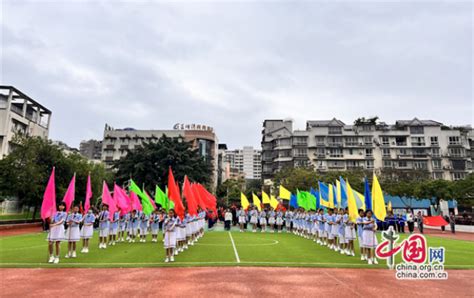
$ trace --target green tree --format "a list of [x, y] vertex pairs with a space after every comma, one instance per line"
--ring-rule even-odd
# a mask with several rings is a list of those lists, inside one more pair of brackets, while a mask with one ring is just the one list
[[117, 171], [115, 177], [118, 182], [123, 183], [132, 178], [138, 183], [144, 183], [149, 191], [154, 191], [154, 186], [157, 184], [162, 187], [167, 186], [168, 173], [168, 169], [171, 165], [176, 181], [183, 181], [185, 174], [192, 181], [208, 184], [212, 182], [212, 166], [210, 160], [206, 160], [199, 154], [197, 149], [193, 149], [190, 143], [181, 138], [171, 138], [164, 135], [155, 143], [146, 143], [132, 151], [128, 151], [126, 156], [115, 163], [114, 167]]
[[240, 202], [240, 193], [245, 191], [245, 180], [241, 178], [239, 179], [228, 179], [218, 186], [216, 192], [217, 197], [219, 198], [218, 205], [223, 206], [228, 206], [233, 203], [237, 203]]
[[103, 165], [90, 163], [84, 158], [78, 154], [64, 155], [60, 148], [49, 141], [38, 137], [33, 137], [15, 136], [13, 141], [16, 145], [14, 150], [8, 155], [0, 161], [0, 196], [6, 197], [13, 196], [18, 198], [20, 205], [25, 206], [34, 207], [33, 218], [35, 218], [38, 209], [41, 205], [43, 194], [53, 166], [55, 167], [55, 177], [57, 202], [59, 202], [64, 194], [74, 173], [76, 173], [76, 203], [84, 199], [87, 175], [90, 171], [93, 191], [96, 197], [99, 193], [102, 180], [108, 178]]

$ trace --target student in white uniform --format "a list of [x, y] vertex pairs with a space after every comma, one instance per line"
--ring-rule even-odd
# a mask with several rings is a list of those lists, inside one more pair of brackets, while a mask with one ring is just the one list
[[274, 233], [275, 223], [275, 212], [273, 209], [269, 211], [269, 216], [268, 223], [270, 228], [270, 232], [273, 233]]
[[102, 209], [102, 210], [99, 214], [99, 246], [100, 250], [101, 248], [105, 249], [107, 246], [107, 239], [109, 231], [109, 215], [108, 206], [103, 204]]
[[258, 212], [256, 207], [253, 207], [251, 211], [249, 212], [250, 218], [250, 222], [252, 225], [252, 232], [256, 232], [258, 220]]
[[168, 211], [168, 215], [165, 219], [163, 224], [164, 236], [164, 247], [166, 251], [166, 257], [165, 262], [174, 262], [174, 250], [176, 247], [176, 229], [177, 219], [173, 208]]
[[65, 257], [66, 258], [70, 258], [68, 257], [76, 258], [76, 244], [80, 239], [80, 230], [79, 226], [81, 221], [82, 221], [82, 215], [79, 211], [79, 207], [74, 205], [73, 209], [73, 213], [69, 214], [66, 221], [68, 226], [68, 252]]
[[368, 259], [365, 247], [364, 248], [363, 233], [363, 226], [364, 228], [363, 222], [365, 217], [365, 213], [364, 210], [360, 209], [357, 211], [359, 212], [359, 216], [356, 220], [357, 229], [358, 241], [360, 249], [361, 256], [361, 260], [366, 260]]
[[363, 221], [363, 237], [364, 247], [366, 248], [368, 259], [368, 265], [375, 264], [379, 264], [375, 256], [375, 249], [378, 243], [375, 233], [377, 229], [377, 225], [373, 216], [372, 210], [366, 210], [366, 216]]
[[137, 211], [138, 210], [133, 210], [131, 213], [130, 217], [130, 221], [129, 226], [130, 226], [129, 231], [130, 240], [128, 241], [133, 244], [138, 233], [139, 219], [139, 217]]
[[160, 217], [158, 209], [155, 209], [153, 213], [151, 214], [150, 219], [151, 228], [152, 242], [158, 242], [159, 225]]
[[241, 207], [237, 214], [238, 219], [240, 228], [240, 232], [243, 232], [244, 230], [244, 226], [246, 222], [247, 216], [245, 210]]
[[276, 226], [277, 224], [278, 233], [281, 233], [282, 232], [283, 218], [283, 213], [282, 211], [278, 211], [276, 215]]
[[[58, 211], [56, 211], [50, 220], [50, 226], [49, 224], [50, 229], [48, 235], [49, 262], [50, 263], [59, 264], [60, 246], [61, 241], [65, 240], [65, 234], [64, 223], [67, 217], [65, 210], [65, 205], [62, 201], [58, 206]], [[56, 254], [54, 257], [54, 245], [56, 248]]]
[[345, 238], [347, 247], [346, 251], [346, 255], [348, 255], [355, 256], [354, 247], [354, 239], [356, 238], [356, 234], [354, 226], [354, 224], [349, 218], [348, 212], [348, 208], [345, 208], [345, 213], [343, 217], [343, 221], [345, 224]]
[[83, 225], [81, 231], [81, 237], [83, 240], [83, 247], [81, 251], [81, 253], [88, 253], [89, 251], [89, 239], [91, 239], [93, 235], [93, 227], [95, 220], [95, 216], [92, 209], [89, 209], [86, 215], [84, 216], [83, 221]]
[[118, 230], [119, 226], [120, 215], [120, 211], [116, 211], [113, 216], [112, 220], [110, 221], [109, 228], [109, 245], [115, 245], [115, 243], [117, 239]]
[[266, 232], [267, 219], [266, 218], [266, 211], [265, 209], [261, 211], [259, 215], [259, 222], [261, 227], [261, 231], [262, 233]]
[[147, 229], [148, 229], [148, 225], [149, 217], [142, 211], [140, 215], [140, 242], [146, 243], [146, 236], [148, 232]]

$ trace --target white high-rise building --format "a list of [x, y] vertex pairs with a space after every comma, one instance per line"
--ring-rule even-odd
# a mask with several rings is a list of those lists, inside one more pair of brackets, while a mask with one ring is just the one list
[[229, 166], [230, 171], [233, 176], [240, 175], [247, 179], [261, 179], [261, 151], [253, 148], [252, 146], [244, 146], [243, 149], [229, 150], [225, 151], [225, 159]]

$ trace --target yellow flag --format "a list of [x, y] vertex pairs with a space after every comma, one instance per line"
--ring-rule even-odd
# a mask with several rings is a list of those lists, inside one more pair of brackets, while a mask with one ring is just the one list
[[328, 190], [329, 204], [329, 208], [334, 208], [334, 200], [333, 185], [329, 183], [328, 186]]
[[256, 206], [259, 211], [261, 211], [261, 202], [259, 198], [253, 193], [252, 194], [253, 200], [253, 204]]
[[387, 207], [388, 211], [392, 211], [392, 204], [390, 200]]
[[289, 200], [290, 200], [291, 196], [291, 192], [281, 185], [279, 187], [279, 195], [280, 199]]
[[366, 210], [365, 203], [365, 197], [364, 195], [360, 193], [355, 190], [353, 190], [353, 193], [356, 200], [356, 206], [359, 206], [357, 207], [364, 210], [364, 211]]
[[266, 194], [263, 190], [262, 192], [262, 198], [263, 204], [270, 204], [270, 198], [267, 193]]
[[339, 180], [336, 180], [336, 199], [338, 208], [341, 208], [342, 207], [341, 200], [341, 185]]
[[270, 204], [273, 209], [276, 209], [279, 204], [278, 200], [272, 195], [271, 194], [271, 199]]
[[357, 216], [358, 218], [357, 206], [353, 191], [348, 180], [346, 180], [347, 196], [348, 209], [349, 213], [349, 218], [352, 222], [356, 222]]
[[372, 192], [372, 197], [374, 214], [376, 218], [382, 221], [384, 221], [386, 216], [386, 207], [383, 193], [377, 178], [375, 174], [373, 175]]
[[246, 196], [241, 191], [241, 206], [244, 208], [242, 209], [247, 209], [250, 204]]

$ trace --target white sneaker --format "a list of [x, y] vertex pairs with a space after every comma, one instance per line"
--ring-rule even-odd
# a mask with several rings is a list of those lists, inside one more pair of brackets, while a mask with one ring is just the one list
[[52, 254], [49, 258], [48, 263], [53, 263], [55, 259], [53, 255]]
[[105, 250], [107, 247], [107, 246], [104, 242], [103, 247]]
[[72, 258], [76, 258], [77, 256], [75, 251], [73, 251], [72, 254]]
[[89, 248], [85, 248], [85, 253], [89, 253]]
[[378, 262], [376, 258], [374, 258], [373, 261], [374, 264], [378, 264]]
[[361, 255], [360, 261], [361, 259], [362, 261], [365, 260], [364, 255]]
[[342, 250], [340, 250], [340, 254], [344, 255], [346, 253]]
[[114, 242], [116, 241], [112, 242], [112, 245], [115, 246], [116, 242]]
[[132, 243], [132, 239], [129, 239], [128, 242], [131, 243]]
[[168, 257], [167, 257], [164, 262], [167, 263], [170, 261]]
[[54, 260], [54, 264], [58, 264], [59, 262], [59, 257], [55, 257]]
[[174, 254], [174, 255], [178, 255], [178, 253], [179, 253], [177, 249], [175, 249]]
[[373, 264], [372, 259], [369, 258], [368, 260], [368, 264], [371, 265]]
[[351, 253], [352, 256], [355, 256], [355, 254], [353, 250]]
[[68, 258], [70, 258], [70, 253], [67, 253], [65, 256], [66, 260]]
[[174, 262], [174, 256], [171, 256], [170, 261], [173, 262]]

